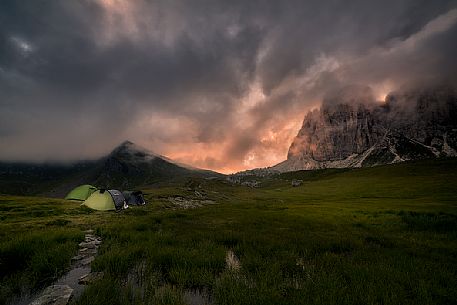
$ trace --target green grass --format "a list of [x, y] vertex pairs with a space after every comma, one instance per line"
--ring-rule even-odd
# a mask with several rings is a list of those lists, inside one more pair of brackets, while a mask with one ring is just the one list
[[[28, 289], [36, 289], [51, 282], [69, 266], [69, 259], [77, 248], [83, 229], [95, 228], [104, 241], [91, 268], [105, 273], [104, 278], [88, 287], [76, 304], [185, 304], [184, 292], [193, 289], [206, 289], [214, 304], [456, 304], [457, 297], [457, 159], [418, 162], [364, 169], [289, 173], [263, 179], [261, 188], [234, 186], [219, 180], [194, 179], [190, 182], [145, 190], [149, 205], [145, 207], [134, 207], [122, 213], [93, 212], [67, 201], [33, 197], [0, 197], [0, 282], [0, 304], [6, 303], [12, 293], [18, 293], [22, 282], [26, 281]], [[175, 210], [166, 198], [176, 196], [195, 199], [195, 190], [219, 204], [186, 210]], [[241, 267], [238, 271], [227, 268], [225, 260], [229, 249], [240, 259]], [[291, 179], [302, 179], [305, 183], [299, 187], [290, 187]]]

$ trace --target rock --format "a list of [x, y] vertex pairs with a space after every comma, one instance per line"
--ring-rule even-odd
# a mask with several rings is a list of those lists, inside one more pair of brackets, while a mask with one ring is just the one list
[[67, 305], [72, 295], [73, 289], [66, 285], [53, 285], [46, 288], [38, 298], [33, 301], [30, 305]]
[[93, 273], [86, 274], [79, 278], [78, 283], [82, 285], [87, 285], [93, 282], [102, 278], [103, 278], [104, 274], [103, 272], [91, 272]]
[[191, 209], [201, 207], [205, 205], [212, 204], [217, 204], [215, 201], [207, 199], [197, 199], [199, 200], [192, 199], [188, 199], [180, 196], [177, 196], [173, 197], [168, 197], [168, 201], [173, 204], [174, 207], [182, 209]]
[[93, 236], [85, 236], [85, 242], [89, 242], [94, 241], [97, 239]]
[[84, 248], [93, 249], [97, 247], [97, 245], [94, 240], [93, 242], [81, 242], [79, 245], [79, 247]]
[[80, 264], [84, 266], [84, 265], [88, 265], [95, 259], [94, 256], [90, 256], [90, 257], [83, 259], [80, 261]]
[[82, 259], [86, 256], [82, 255], [77, 255], [73, 257], [72, 256], [71, 261], [77, 261]]
[[90, 249], [86, 252], [83, 254], [87, 255], [92, 256], [96, 254], [97, 254], [97, 250], [95, 247], [94, 249]]
[[297, 187], [302, 185], [303, 184], [303, 180], [297, 180], [295, 179], [291, 181], [291, 186], [293, 187]]
[[89, 234], [93, 234], [94, 232], [94, 230], [90, 229], [85, 231], [84, 232], [84, 233]]
[[83, 242], [88, 243], [92, 244], [97, 245], [101, 244], [101, 240], [94, 238], [92, 239], [84, 239], [86, 240]]
[[241, 184], [241, 177], [234, 175], [228, 175], [226, 179], [229, 182], [233, 184]]
[[97, 253], [97, 249], [95, 248], [91, 249], [83, 248], [84, 249], [80, 249], [79, 252], [78, 256], [81, 256], [86, 257], [91, 255], [95, 255]]
[[251, 187], [251, 188], [255, 188], [260, 187], [261, 184], [260, 181], [252, 180], [248, 181], [245, 181], [241, 183], [241, 185]]
[[383, 103], [377, 102], [370, 92], [370, 88], [349, 87], [325, 99], [321, 108], [310, 112], [306, 115], [301, 128], [288, 151], [287, 160], [272, 167], [267, 170], [283, 172], [299, 170], [307, 170], [327, 168], [340, 168], [363, 167], [395, 163], [404, 161], [431, 158], [457, 156], [457, 92], [453, 89], [444, 87], [394, 93], [390, 94]]

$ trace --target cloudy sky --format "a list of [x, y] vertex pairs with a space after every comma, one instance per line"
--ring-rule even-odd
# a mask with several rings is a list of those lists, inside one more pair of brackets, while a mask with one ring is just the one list
[[173, 159], [199, 167], [228, 172], [273, 165], [285, 159], [289, 145], [299, 129], [306, 112], [320, 105], [323, 95], [330, 90], [352, 84], [370, 85], [380, 101], [390, 91], [403, 87], [436, 82], [454, 82], [457, 74], [457, 1], [424, 0], [362, 1], [331, 0], [327, 1], [275, 1], [113, 0], [24, 1], [2, 0], [0, 4], [0, 160], [70, 160], [96, 157], [108, 152], [117, 144], [127, 139]]

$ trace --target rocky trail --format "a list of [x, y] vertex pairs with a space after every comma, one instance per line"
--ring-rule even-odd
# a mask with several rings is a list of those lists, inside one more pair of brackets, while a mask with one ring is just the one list
[[98, 272], [94, 273], [91, 272], [91, 263], [95, 258], [99, 247], [102, 242], [101, 238], [95, 235], [93, 230], [88, 230], [84, 232], [85, 234], [85, 240], [79, 244], [78, 254], [72, 258], [71, 269], [53, 284], [44, 289], [41, 293], [24, 297], [18, 302], [13, 304], [24, 305], [28, 304], [33, 305], [65, 305], [72, 301], [71, 300], [80, 296], [84, 290], [86, 285], [95, 280], [103, 276], [103, 274]]

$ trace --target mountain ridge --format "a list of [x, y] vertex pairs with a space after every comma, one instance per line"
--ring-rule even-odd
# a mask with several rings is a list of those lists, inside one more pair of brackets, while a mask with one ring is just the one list
[[83, 160], [66, 163], [0, 162], [0, 193], [21, 195], [34, 194], [39, 194], [52, 197], [61, 197], [74, 187], [81, 184], [91, 184], [101, 187], [105, 187], [126, 189], [166, 181], [188, 177], [199, 177], [222, 176], [222, 174], [207, 170], [195, 168], [174, 161], [168, 158], [155, 153], [130, 141], [124, 141], [105, 156], [95, 160]]

